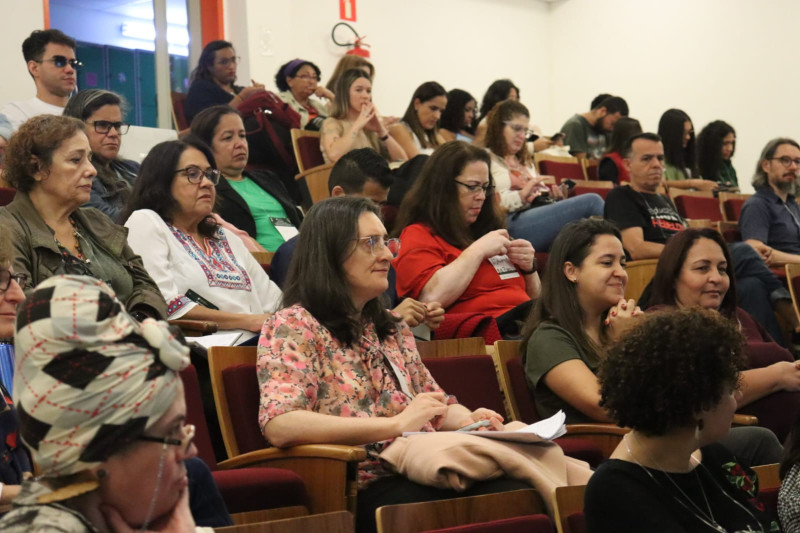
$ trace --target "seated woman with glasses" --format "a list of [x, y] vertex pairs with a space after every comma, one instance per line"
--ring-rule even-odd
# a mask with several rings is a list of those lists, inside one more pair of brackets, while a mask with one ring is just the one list
[[63, 114], [84, 121], [87, 125], [86, 132], [92, 152], [92, 164], [98, 172], [92, 184], [91, 199], [85, 206], [96, 208], [108, 215], [111, 219], [117, 222], [130, 194], [139, 166], [137, 162], [119, 158], [122, 136], [127, 133], [129, 125], [123, 121], [127, 105], [121, 96], [109, 91], [97, 89], [87, 89], [79, 92], [70, 98]]
[[281, 66], [275, 76], [275, 83], [280, 92], [278, 96], [300, 115], [300, 122], [301, 128], [318, 131], [323, 121], [329, 114], [328, 105], [313, 97], [324, 98], [330, 102], [335, 98], [333, 92], [319, 84], [321, 73], [320, 69], [314, 63], [301, 59], [294, 59]]
[[593, 216], [603, 216], [604, 200], [598, 194], [585, 194], [566, 199], [558, 186], [549, 187], [543, 183], [534, 166], [526, 144], [530, 117], [527, 107], [515, 100], [506, 100], [494, 106], [485, 120], [487, 125], [485, 145], [492, 158], [491, 171], [501, 205], [507, 210], [507, 228], [511, 237], [526, 239], [539, 251], [546, 252], [562, 227], [572, 221]]
[[[19, 432], [40, 471], [40, 477], [24, 482], [11, 511], [0, 520], [0, 530], [10, 533], [45, 531], [196, 531], [189, 501], [190, 465], [198, 451], [193, 443], [194, 427], [185, 423], [187, 412], [179, 371], [189, 365], [189, 348], [174, 336], [165, 323], [147, 319], [141, 324], [126, 312], [112, 290], [103, 282], [88, 277], [70, 276], [49, 279], [36, 288], [24, 305], [17, 325], [16, 344], [19, 355], [14, 400], [21, 415]], [[219, 492], [205, 485], [205, 492]], [[229, 516], [218, 525], [230, 524]]]
[[400, 236], [403, 246], [394, 266], [397, 273], [397, 294], [402, 297], [410, 297], [423, 302], [438, 301], [450, 313], [478, 313], [496, 317], [502, 334], [515, 334], [516, 321], [526, 316], [532, 299], [539, 295], [541, 284], [536, 270], [533, 247], [525, 239], [512, 239], [504, 228], [504, 219], [498, 211], [490, 169], [490, 158], [488, 152], [461, 141], [451, 141], [438, 148], [430, 157], [402, 204], [398, 216], [398, 227], [404, 228]]
[[191, 82], [184, 105], [184, 116], [189, 123], [202, 110], [215, 105], [226, 104], [233, 108], [237, 107], [249, 97], [256, 93], [265, 91], [264, 85], [253, 81], [253, 85], [246, 87], [235, 85], [237, 74], [237, 64], [240, 60], [230, 42], [222, 40], [215, 40], [205, 46], [198, 61], [198, 65], [191, 74], [190, 78]]
[[270, 279], [239, 238], [218, 225], [212, 214], [220, 175], [211, 151], [204, 143], [190, 136], [182, 141], [167, 141], [156, 145], [142, 162], [141, 170], [123, 218], [129, 231], [128, 240], [132, 248], [141, 254], [144, 263], [166, 299], [169, 317], [212, 321], [217, 323], [220, 330], [260, 331], [264, 321], [278, 306], [281, 291]]
[[221, 176], [216, 188], [217, 198], [215, 209], [219, 216], [254, 239], [266, 250], [273, 251], [296, 234], [302, 220], [302, 215], [278, 176], [268, 170], [246, 171], [249, 149], [245, 128], [239, 113], [227, 106], [214, 106], [200, 112], [192, 122], [191, 132], [212, 149]]
[[409, 159], [421, 154], [429, 155], [439, 146], [445, 142], [439, 131], [439, 121], [447, 103], [447, 92], [440, 84], [434, 81], [430, 81], [422, 84], [416, 89], [400, 123], [391, 126], [389, 130], [391, 134], [401, 146]]
[[14, 248], [13, 268], [18, 273], [27, 275], [31, 285], [35, 286], [53, 275], [66, 274], [90, 275], [111, 285], [129, 311], [139, 318], [166, 316], [166, 305], [160, 292], [139, 258], [128, 245], [125, 230], [95, 209], [81, 207], [89, 201], [96, 172], [90, 161], [92, 152], [83, 122], [68, 116], [39, 115], [24, 123], [10, 141], [5, 154], [5, 178], [17, 191], [12, 203], [0, 209], [0, 224], [10, 229]]

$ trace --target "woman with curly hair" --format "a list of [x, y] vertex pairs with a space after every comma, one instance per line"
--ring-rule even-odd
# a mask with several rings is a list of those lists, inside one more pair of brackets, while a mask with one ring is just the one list
[[473, 96], [466, 91], [459, 89], [452, 89], [447, 94], [447, 104], [441, 116], [439, 132], [446, 141], [459, 140], [467, 142], [472, 142], [474, 138], [476, 121], [476, 108], [477, 102]]
[[770, 428], [783, 442], [800, 410], [800, 369], [789, 351], [777, 344], [760, 324], [748, 313], [736, 305], [736, 280], [729, 273], [733, 263], [729, 250], [720, 234], [716, 230], [691, 228], [677, 234], [669, 240], [659, 260], [650, 291], [649, 310], [657, 310], [666, 307], [699, 307], [715, 311], [738, 325], [746, 340], [747, 367], [741, 373], [741, 395], [738, 402], [738, 408], [759, 418], [760, 425]]
[[588, 531], [594, 533], [628, 531], [668, 532], [723, 531], [780, 531], [779, 526], [767, 516], [758, 500], [754, 473], [739, 464], [731, 452], [717, 442], [728, 434], [739, 396], [739, 371], [743, 364], [743, 338], [731, 321], [710, 310], [689, 308], [657, 313], [647, 317], [628, 331], [622, 340], [608, 350], [600, 366], [600, 403], [619, 426], [631, 428], [607, 462], [601, 466], [587, 484], [584, 507]]
[[282, 65], [275, 76], [275, 83], [280, 92], [278, 96], [300, 115], [300, 127], [311, 130], [319, 130], [323, 120], [328, 114], [328, 105], [316, 98], [324, 98], [331, 102], [334, 97], [332, 92], [319, 84], [321, 77], [321, 72], [318, 66], [309, 61], [301, 59], [294, 59]]
[[389, 127], [390, 133], [402, 147], [409, 159], [421, 154], [430, 155], [433, 150], [445, 142], [444, 138], [439, 134], [439, 121], [447, 103], [447, 92], [440, 84], [434, 81], [430, 81], [422, 84], [416, 89], [408, 106], [400, 122]]
[[669, 187], [681, 189], [712, 190], [719, 186], [716, 182], [696, 178], [699, 174], [696, 166], [695, 151], [695, 137], [693, 125], [690, 118], [684, 111], [677, 109], [668, 109], [660, 118], [658, 128], [658, 135], [661, 136], [664, 149], [665, 163], [664, 175]]
[[730, 161], [735, 151], [736, 133], [732, 126], [721, 120], [716, 120], [704, 127], [697, 138], [697, 146], [698, 164], [700, 175], [706, 179], [715, 181], [729, 188], [738, 188], [738, 179], [735, 169]]
[[527, 107], [515, 100], [505, 100], [494, 107], [487, 117], [486, 148], [491, 157], [491, 171], [501, 205], [507, 212], [507, 227], [512, 237], [526, 239], [539, 251], [547, 251], [561, 228], [569, 222], [583, 218], [603, 215], [604, 200], [598, 195], [591, 193], [566, 199], [560, 188], [555, 186], [549, 187], [543, 183], [535, 168], [529, 151], [526, 146], [530, 117]]

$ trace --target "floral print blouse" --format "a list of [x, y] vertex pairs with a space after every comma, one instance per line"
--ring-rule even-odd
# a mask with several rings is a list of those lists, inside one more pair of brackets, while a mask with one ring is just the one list
[[[404, 322], [397, 323], [397, 333], [380, 342], [373, 324], [366, 325], [360, 342], [352, 347], [343, 345], [301, 305], [294, 305], [277, 312], [265, 322], [259, 339], [257, 364], [260, 393], [259, 424], [262, 432], [269, 420], [281, 414], [297, 410], [306, 410], [328, 415], [347, 417], [392, 417], [403, 411], [412, 400], [402, 389], [398, 379], [403, 379], [411, 395], [426, 392], [440, 392], [440, 388], [420, 359], [411, 330]], [[389, 445], [390, 440], [366, 445], [367, 457], [359, 466], [358, 483], [361, 489], [376, 478], [393, 474], [377, 457]], [[436, 431], [444, 420], [435, 419], [423, 427], [421, 431]], [[455, 397], [447, 396], [447, 404], [458, 403]]]

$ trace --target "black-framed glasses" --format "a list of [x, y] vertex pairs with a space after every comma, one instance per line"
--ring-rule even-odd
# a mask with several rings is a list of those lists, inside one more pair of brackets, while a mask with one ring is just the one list
[[78, 60], [74, 58], [68, 58], [62, 55], [55, 55], [53, 57], [39, 61], [35, 61], [39, 63], [51, 62], [58, 68], [63, 68], [68, 65], [72, 67], [73, 69], [77, 69], [83, 66], [83, 63]]
[[241, 62], [241, 57], [239, 56], [234, 56], [236, 57], [228, 58], [224, 58], [217, 60], [217, 63], [222, 66], [227, 66], [231, 64], [237, 64]]
[[9, 269], [0, 270], [0, 292], [6, 292], [10, 287], [11, 281], [13, 280], [17, 282], [23, 291], [27, 285], [28, 275], [24, 273], [18, 273], [12, 274]]
[[196, 432], [196, 427], [192, 424], [187, 424], [181, 427], [181, 430], [183, 434], [180, 439], [169, 437], [158, 437], [146, 435], [139, 435], [138, 440], [160, 443], [165, 447], [168, 445], [179, 446], [184, 455], [187, 454], [195, 436]]
[[354, 239], [360, 243], [364, 242], [370, 250], [371, 254], [375, 256], [385, 248], [389, 250], [393, 257], [397, 257], [400, 250], [400, 240], [396, 238], [387, 239], [383, 236], [377, 235], [372, 235], [370, 236]]
[[193, 184], [199, 184], [202, 182], [202, 178], [205, 177], [216, 186], [218, 183], [220, 178], [220, 174], [219, 170], [210, 168], [206, 170], [204, 170], [197, 166], [192, 165], [175, 171], [175, 174], [183, 172], [186, 176], [188, 181]]
[[128, 132], [130, 124], [123, 122], [114, 122], [102, 120], [96, 120], [98, 121], [86, 122], [86, 124], [94, 126], [94, 131], [99, 134], [108, 134], [112, 128], [116, 129], [119, 134], [124, 135]]
[[510, 122], [505, 122], [505, 124], [511, 128], [514, 134], [525, 133], [526, 138], [534, 133], [534, 131], [523, 125], [517, 124]]
[[785, 168], [789, 168], [792, 163], [800, 169], [800, 158], [794, 159], [796, 158], [791, 158], [787, 156], [783, 156], [781, 157], [774, 157], [770, 159], [774, 160], [778, 160]]
[[482, 192], [487, 195], [492, 193], [495, 187], [489, 183], [481, 184], [475, 184], [471, 185], [460, 181], [459, 180], [455, 180], [456, 183], [462, 186], [470, 193], [474, 195], [478, 194]]

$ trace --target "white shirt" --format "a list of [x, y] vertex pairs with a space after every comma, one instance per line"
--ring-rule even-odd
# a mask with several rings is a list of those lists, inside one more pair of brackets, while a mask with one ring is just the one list
[[161, 291], [167, 303], [169, 319], [178, 319], [198, 304], [185, 295], [191, 289], [224, 312], [258, 314], [277, 311], [282, 294], [280, 289], [266, 274], [239, 237], [221, 227], [218, 240], [206, 239], [209, 254], [190, 236], [167, 224], [155, 211], [145, 209], [134, 212], [124, 225], [129, 229], [128, 244], [142, 259], [146, 269]]
[[30, 99], [31, 100], [10, 102], [5, 105], [0, 111], [4, 115], [8, 118], [12, 125], [14, 132], [21, 126], [20, 125], [32, 117], [43, 114], [62, 115], [64, 108], [47, 103], [41, 100], [37, 96]]

